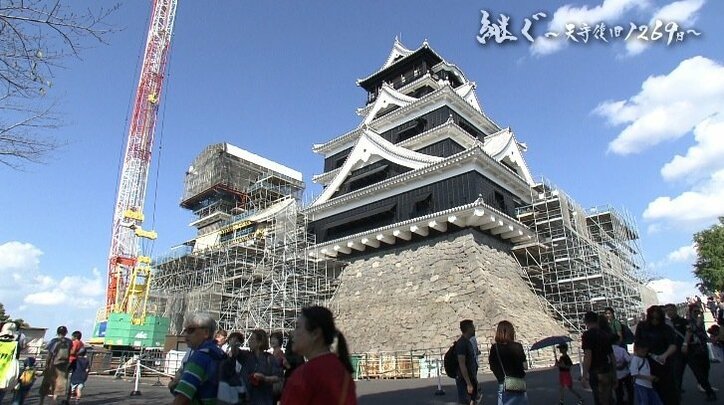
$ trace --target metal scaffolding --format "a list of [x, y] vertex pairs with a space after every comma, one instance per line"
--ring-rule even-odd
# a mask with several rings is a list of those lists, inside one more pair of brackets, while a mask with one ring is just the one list
[[635, 222], [628, 214], [621, 213], [608, 206], [584, 210], [569, 196], [544, 181], [531, 188], [532, 204], [517, 209], [517, 218], [537, 234], [537, 241], [513, 247], [516, 256], [530, 279], [533, 290], [551, 304], [558, 316], [576, 331], [585, 330], [583, 315], [588, 311], [602, 312], [605, 307], [612, 307], [620, 320], [629, 320], [642, 313], [641, 287], [643, 283], [643, 259], [637, 242], [639, 237]]
[[152, 301], [156, 312], [171, 319], [170, 334], [181, 333], [184, 314], [194, 311], [207, 311], [219, 321], [219, 327], [229, 331], [240, 331], [247, 337], [250, 330], [258, 328], [287, 334], [293, 329], [302, 306], [325, 301], [330, 296], [333, 288], [331, 277], [326, 276], [327, 267], [311, 258], [310, 249], [314, 243], [313, 236], [307, 234], [307, 219], [300, 209], [299, 199], [304, 186], [298, 173], [227, 144], [211, 145], [201, 153], [187, 173], [183, 200], [181, 206], [192, 211], [197, 218], [190, 224], [198, 229], [198, 236], [153, 261]]

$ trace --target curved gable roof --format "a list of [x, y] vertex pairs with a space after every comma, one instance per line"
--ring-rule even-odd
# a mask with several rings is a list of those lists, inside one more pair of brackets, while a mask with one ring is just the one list
[[497, 161], [502, 163], [504, 161], [515, 168], [519, 176], [523, 178], [527, 183], [531, 185], [535, 184], [522, 152], [520, 145], [513, 132], [510, 128], [506, 128], [496, 133], [485, 137], [483, 149], [486, 153]]
[[327, 202], [339, 188], [350, 173], [360, 162], [368, 162], [372, 155], [376, 155], [394, 163], [413, 169], [418, 169], [443, 160], [444, 158], [428, 155], [417, 152], [395, 145], [381, 137], [381, 136], [368, 128], [364, 128], [355, 146], [347, 158], [332, 182], [327, 186], [323, 192], [311, 206], [316, 206]]

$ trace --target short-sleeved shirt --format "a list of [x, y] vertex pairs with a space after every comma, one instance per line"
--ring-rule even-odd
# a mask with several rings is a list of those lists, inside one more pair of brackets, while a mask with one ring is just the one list
[[570, 370], [573, 364], [570, 358], [567, 354], [562, 354], [559, 359], [559, 367], [558, 367], [560, 372], [570, 372]]
[[500, 384], [504, 381], [505, 376], [520, 378], [525, 378], [524, 364], [526, 360], [525, 352], [521, 344], [517, 342], [511, 342], [506, 344], [500, 344], [496, 343], [491, 346], [488, 360], [490, 369], [494, 374]]
[[[472, 344], [468, 338], [462, 336], [455, 342], [455, 349], [456, 361], [458, 356], [465, 356], [465, 362], [469, 377], [472, 379], [475, 379], [477, 374], [477, 366], [476, 355]], [[458, 373], [458, 377], [462, 378], [461, 373]]]
[[[632, 376], [650, 376], [651, 374], [650, 369], [650, 365], [648, 359], [637, 356], [632, 356], [630, 365], [629, 369]], [[635, 378], [635, 384], [646, 387], [652, 388], [652, 384], [651, 380]]]
[[612, 365], [610, 363], [610, 355], [613, 353], [611, 336], [607, 333], [598, 328], [586, 330], [582, 335], [582, 350], [590, 350], [592, 355], [590, 366], [590, 372], [603, 373], [610, 371]]
[[248, 389], [248, 393], [252, 404], [263, 403], [269, 403], [273, 402], [273, 385], [268, 383], [253, 384], [251, 379], [251, 375], [258, 372], [266, 376], [273, 376], [282, 377], [283, 373], [272, 355], [266, 352], [262, 352], [259, 356], [252, 352], [246, 352], [241, 363], [244, 370], [242, 376]]
[[77, 358], [77, 354], [80, 350], [80, 349], [84, 347], [84, 343], [80, 340], [76, 340], [72, 340], [71, 349], [70, 348], [69, 359], [70, 363], [73, 363]]
[[649, 353], [659, 355], [664, 354], [670, 345], [675, 345], [675, 334], [672, 328], [664, 323], [657, 325], [653, 325], [648, 322], [640, 322], [637, 326], [635, 336], [636, 340], [642, 340], [649, 343]]
[[670, 320], [671, 322], [670, 326], [673, 330], [676, 338], [674, 338], [676, 346], [680, 349], [683, 343], [684, 337], [686, 336], [688, 323], [687, 320], [679, 316], [675, 318]]
[[689, 323], [689, 327], [691, 331], [692, 335], [691, 339], [689, 343], [690, 349], [699, 350], [703, 350], [706, 346], [707, 342], [709, 342], [709, 338], [707, 333], [703, 326], [699, 326], [695, 320], [691, 320]]
[[[356, 405], [357, 403], [354, 381], [337, 356], [331, 352], [311, 359], [306, 363], [298, 367], [285, 384], [281, 400], [281, 405], [304, 405], [333, 404]], [[346, 393], [343, 392], [346, 379]], [[345, 399], [341, 400], [344, 394]]]
[[175, 395], [182, 395], [190, 399], [192, 404], [215, 404], [217, 395], [218, 383], [218, 368], [225, 355], [213, 340], [207, 340], [195, 350], [191, 354], [185, 365], [181, 378], [174, 392]]
[[626, 377], [629, 373], [629, 368], [631, 359], [631, 355], [622, 347], [615, 345], [612, 347], [616, 363], [616, 375], [619, 380]]
[[611, 330], [611, 331], [614, 335], [615, 341], [615, 343], [619, 343], [621, 339], [623, 327], [621, 322], [617, 319], [614, 318], [610, 324]]

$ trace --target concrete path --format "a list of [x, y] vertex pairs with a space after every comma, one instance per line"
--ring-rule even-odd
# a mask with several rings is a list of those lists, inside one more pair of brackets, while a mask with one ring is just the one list
[[[443, 376], [444, 396], [434, 396], [437, 386], [437, 379], [393, 380], [361, 381], [356, 382], [359, 405], [397, 405], [401, 404], [428, 405], [456, 404], [456, 393], [453, 380]], [[157, 380], [145, 378], [140, 387], [141, 397], [129, 397], [133, 387], [132, 381], [118, 380], [105, 376], [91, 376], [88, 382], [84, 397], [79, 403], [85, 405], [136, 404], [167, 404], [171, 402], [171, 397], [165, 386], [160, 387], [151, 385]], [[554, 405], [558, 403], [557, 370], [548, 369], [529, 372], [527, 376], [529, 403], [533, 405]], [[692, 373], [687, 369], [684, 379], [684, 392], [682, 404], [704, 404], [704, 394], [698, 391]], [[496, 385], [490, 375], [480, 376], [484, 397], [483, 404], [496, 404]], [[710, 380], [714, 386], [724, 387], [724, 364], [713, 364]], [[37, 405], [39, 401], [37, 392], [38, 380], [26, 405]], [[575, 388], [582, 393], [587, 404], [593, 404], [591, 394], [582, 390], [580, 383], [576, 383]], [[566, 404], [575, 404], [573, 396], [567, 396]], [[7, 396], [2, 404], [9, 404], [10, 400]], [[162, 379], [162, 384], [166, 383], [169, 379]], [[51, 399], [44, 404], [53, 404]], [[724, 398], [718, 402], [724, 403]]]

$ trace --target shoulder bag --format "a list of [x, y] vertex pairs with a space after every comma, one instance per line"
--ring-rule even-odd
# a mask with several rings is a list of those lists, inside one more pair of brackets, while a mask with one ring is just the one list
[[508, 376], [504, 369], [504, 367], [500, 355], [499, 344], [496, 344], [496, 354], [498, 358], [499, 362], [504, 375], [503, 390], [507, 392], [525, 392], [527, 388], [525, 381], [523, 378]]

